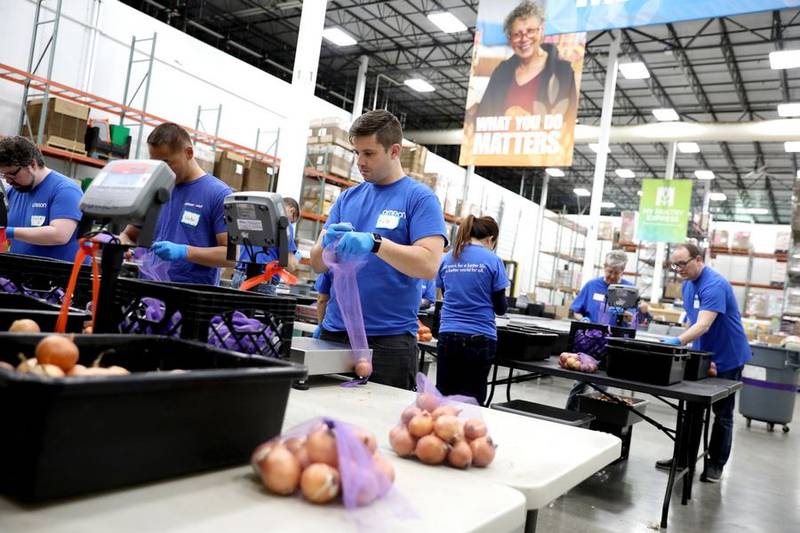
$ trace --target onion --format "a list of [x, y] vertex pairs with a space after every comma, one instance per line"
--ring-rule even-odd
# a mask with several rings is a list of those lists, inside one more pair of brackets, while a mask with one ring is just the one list
[[30, 370], [30, 373], [47, 377], [64, 377], [65, 375], [64, 371], [60, 367], [50, 364], [38, 364]]
[[77, 364], [71, 368], [67, 373], [66, 375], [69, 376], [78, 376], [87, 375], [86, 373], [87, 367], [84, 367], [86, 366], [79, 364]]
[[472, 419], [468, 419], [464, 424], [464, 432], [466, 439], [471, 440], [485, 436], [488, 432], [485, 423], [479, 419], [474, 418]]
[[570, 355], [570, 353], [566, 352], [562, 352], [560, 355], [559, 359], [559, 363], [560, 363], [562, 367], [567, 361]]
[[456, 416], [447, 414], [448, 415], [442, 415], [435, 419], [434, 426], [434, 433], [445, 442], [450, 443], [456, 440], [460, 440], [464, 438], [463, 424]]
[[390, 444], [392, 448], [399, 456], [404, 457], [409, 456], [413, 454], [417, 444], [416, 439], [411, 435], [406, 427], [402, 425], [398, 425], [390, 431], [389, 436]]
[[308, 451], [306, 447], [306, 438], [301, 437], [287, 439], [284, 444], [296, 457], [300, 465], [301, 469], [305, 469], [311, 462], [308, 455]]
[[392, 464], [388, 459], [378, 452], [373, 455], [373, 460], [377, 469], [391, 482], [393, 483], [395, 479], [395, 470]]
[[418, 441], [415, 451], [417, 458], [425, 464], [436, 465], [441, 464], [445, 459], [448, 452], [448, 448], [447, 444], [435, 435], [426, 435]]
[[444, 415], [450, 415], [457, 416], [461, 413], [461, 409], [453, 405], [440, 405], [431, 413], [434, 419]]
[[470, 445], [465, 440], [461, 440], [454, 443], [449, 450], [447, 457], [447, 462], [452, 466], [458, 468], [467, 468], [472, 462], [472, 453]]
[[417, 406], [424, 411], [432, 412], [439, 406], [440, 400], [434, 395], [430, 393], [422, 393], [417, 395], [416, 402]]
[[428, 412], [424, 412], [418, 415], [417, 415], [410, 420], [408, 427], [410, 434], [415, 437], [419, 438], [429, 434], [433, 431], [434, 420]]
[[0, 368], [12, 371], [16, 370], [14, 369], [16, 368], [12, 365], [4, 361], [0, 361]]
[[250, 461], [256, 475], [261, 476], [261, 470], [259, 464], [264, 461], [273, 448], [280, 443], [275, 439], [271, 439], [257, 447], [251, 456]]
[[64, 372], [68, 372], [77, 362], [79, 357], [79, 352], [78, 348], [73, 341], [66, 337], [59, 335], [48, 335], [39, 342], [36, 347], [35, 352], [36, 357], [40, 364], [52, 364], [61, 368]]
[[331, 430], [326, 427], [309, 434], [306, 444], [309, 459], [311, 463], [324, 463], [333, 467], [338, 466], [338, 459], [336, 441], [335, 436]]
[[107, 368], [107, 373], [110, 375], [129, 375], [130, 373], [128, 370], [123, 367], [115, 365], [112, 366]]
[[402, 412], [401, 416], [401, 420], [404, 425], [408, 425], [409, 422], [413, 417], [422, 412], [419, 408], [414, 405], [408, 407]]
[[30, 319], [20, 319], [14, 321], [10, 326], [8, 331], [18, 333], [40, 333], [41, 331], [39, 325], [34, 321]]
[[489, 465], [494, 459], [496, 446], [489, 436], [485, 436], [476, 439], [470, 442], [470, 447], [472, 452], [473, 458], [472, 464], [479, 467], [484, 467]]
[[375, 436], [370, 432], [366, 430], [360, 428], [356, 428], [354, 432], [356, 437], [369, 449], [370, 453], [375, 453], [377, 449], [377, 441]]
[[33, 368], [37, 366], [38, 362], [36, 358], [27, 358], [22, 361], [16, 368], [17, 371], [24, 373], [31, 372]]
[[358, 377], [362, 378], [366, 378], [370, 376], [373, 371], [373, 367], [371, 362], [364, 358], [360, 358], [355, 365], [355, 373]]
[[330, 501], [338, 495], [340, 484], [340, 479], [339, 472], [334, 468], [327, 464], [321, 463], [313, 463], [304, 470], [301, 477], [300, 484], [303, 496], [308, 500], [314, 503], [325, 503]]
[[271, 449], [264, 460], [259, 463], [262, 480], [267, 489], [274, 493], [282, 495], [289, 495], [296, 491], [299, 484], [301, 474], [301, 470], [299, 462], [293, 453], [283, 445], [278, 444]]

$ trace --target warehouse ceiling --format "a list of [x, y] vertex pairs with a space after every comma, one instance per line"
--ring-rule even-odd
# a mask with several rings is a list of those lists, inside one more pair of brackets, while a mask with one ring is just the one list
[[[775, 49], [800, 47], [800, 9], [786, 10], [622, 30], [622, 57], [646, 62], [652, 76], [646, 80], [618, 79], [613, 125], [629, 125], [653, 122], [652, 108], [673, 107], [685, 122], [746, 122], [778, 118], [776, 104], [800, 100], [800, 70], [770, 70], [768, 54]], [[341, 48], [323, 39], [318, 76], [317, 95], [350, 110], [360, 55], [369, 56], [368, 82], [364, 109], [372, 108], [379, 73], [401, 83], [411, 77], [423, 77], [437, 88], [435, 92], [423, 94], [381, 78], [376, 106], [388, 108], [402, 118], [406, 129], [449, 129], [462, 127], [478, 0], [328, 0], [326, 27], [337, 26], [356, 38], [359, 44]], [[301, 10], [299, 0], [124, 0], [128, 4], [290, 82]], [[728, 199], [710, 203], [715, 220], [752, 220], [761, 223], [789, 223], [792, 209], [792, 190], [798, 171], [797, 154], [785, 153], [783, 143], [750, 142], [746, 143], [700, 142], [700, 154], [678, 154], [675, 178], [692, 178], [696, 169], [712, 170], [717, 177], [709, 183], [712, 191], [724, 193]], [[664, 144], [612, 144], [603, 200], [616, 204], [604, 214], [637, 209], [641, 178], [663, 177], [668, 147]], [[610, 35], [605, 32], [589, 32], [581, 88], [579, 118], [580, 124], [599, 125]], [[591, 189], [595, 154], [584, 144], [575, 146], [574, 162], [564, 178], [551, 179], [548, 208], [574, 213], [586, 208], [586, 199], [579, 203], [572, 189], [581, 186]], [[478, 174], [531, 198], [537, 195], [542, 182], [540, 169], [502, 168], [477, 168]], [[433, 11], [449, 11], [469, 27], [468, 31], [446, 35], [425, 17]], [[457, 146], [432, 146], [432, 150], [457, 163], [459, 150]], [[697, 182], [692, 205], [699, 209], [707, 182]], [[616, 168], [634, 169], [636, 179], [616, 178]], [[767, 208], [767, 215], [744, 214], [746, 208]]]

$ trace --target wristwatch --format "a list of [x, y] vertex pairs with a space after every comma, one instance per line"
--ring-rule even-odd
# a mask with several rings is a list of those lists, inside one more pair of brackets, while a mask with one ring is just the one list
[[374, 232], [370, 235], [372, 235], [373, 241], [373, 246], [371, 250], [371, 253], [376, 254], [379, 250], [382, 243], [382, 236], [378, 233], [374, 233]]

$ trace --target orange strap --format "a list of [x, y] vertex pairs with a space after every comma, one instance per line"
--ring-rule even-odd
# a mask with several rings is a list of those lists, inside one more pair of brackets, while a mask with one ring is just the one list
[[84, 260], [87, 256], [91, 258], [92, 268], [92, 316], [91, 325], [93, 329], [94, 324], [98, 298], [100, 289], [100, 282], [99, 267], [97, 261], [97, 254], [100, 249], [100, 243], [91, 241], [84, 238], [79, 240], [79, 249], [76, 255], [69, 281], [64, 297], [55, 329], [55, 333], [65, 333], [69, 309], [77, 282], [79, 272]]
[[295, 276], [287, 271], [277, 263], [279, 261], [272, 261], [266, 265], [263, 273], [255, 276], [244, 281], [239, 288], [242, 291], [246, 291], [262, 283], [269, 283], [274, 275], [278, 275], [286, 283], [290, 285], [296, 284], [299, 280]]

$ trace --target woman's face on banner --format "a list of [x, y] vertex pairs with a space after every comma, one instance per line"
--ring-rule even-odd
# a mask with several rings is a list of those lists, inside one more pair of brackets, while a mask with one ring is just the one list
[[542, 39], [544, 22], [539, 20], [535, 17], [529, 17], [515, 19], [511, 27], [511, 33], [509, 40], [511, 46], [515, 54], [522, 59], [527, 59], [531, 57], [539, 51]]

